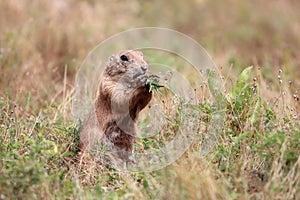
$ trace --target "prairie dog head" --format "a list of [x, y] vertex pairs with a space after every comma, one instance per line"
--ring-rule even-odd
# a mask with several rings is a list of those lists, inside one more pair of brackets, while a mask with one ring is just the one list
[[[143, 92], [145, 90], [138, 88], [146, 88], [147, 75], [148, 69], [148, 65], [143, 56], [143, 52], [132, 50], [128, 50], [112, 55], [109, 60], [105, 67], [104, 76], [100, 86], [100, 94], [108, 99], [116, 113], [124, 113], [128, 112], [130, 101], [134, 96], [145, 95]], [[149, 94], [146, 95], [152, 95], [146, 90]], [[132, 103], [135, 104], [136, 102]]]
[[144, 60], [143, 53], [139, 51], [131, 50], [127, 50], [129, 51], [124, 51], [117, 54], [112, 55], [109, 60], [106, 66], [104, 74], [104, 79], [111, 81], [115, 81], [117, 82], [121, 80], [123, 82], [127, 82], [125, 81], [131, 82], [138, 77], [145, 74], [148, 70], [148, 65], [146, 61]]

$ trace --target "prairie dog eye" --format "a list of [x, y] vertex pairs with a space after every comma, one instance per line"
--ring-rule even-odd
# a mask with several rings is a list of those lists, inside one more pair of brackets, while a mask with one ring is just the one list
[[120, 58], [122, 61], [128, 61], [129, 60], [127, 56], [125, 55], [121, 55]]

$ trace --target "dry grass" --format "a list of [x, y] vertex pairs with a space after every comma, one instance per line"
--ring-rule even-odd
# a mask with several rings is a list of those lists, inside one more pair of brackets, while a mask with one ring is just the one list
[[[298, 53], [300, 49], [300, 26], [299, 1], [269, 1], [214, 1], [198, 0], [170, 2], [166, 1], [95, 1], [91, 0], [81, 1], [74, 0], [58, 1], [25, 1], [10, 0], [0, 2], [0, 94], [0, 199], [38, 199], [42, 197], [48, 199], [92, 199], [98, 196], [108, 199], [120, 198], [125, 199], [296, 199], [300, 197], [300, 151], [300, 129], [299, 125], [300, 97], [300, 58]], [[257, 94], [267, 103], [260, 108], [256, 125], [248, 125], [247, 115], [255, 109], [255, 105], [246, 105], [237, 112], [233, 103], [229, 101], [225, 127], [214, 151], [204, 158], [198, 158], [200, 141], [195, 142], [187, 153], [173, 164], [159, 171], [148, 173], [138, 173], [120, 172], [95, 164], [78, 165], [72, 158], [77, 149], [78, 131], [70, 116], [73, 83], [77, 68], [90, 50], [100, 42], [113, 34], [131, 28], [144, 26], [162, 26], [172, 28], [194, 37], [208, 50], [224, 75], [227, 90], [235, 85], [235, 80], [242, 69], [249, 65], [253, 65], [254, 69], [249, 85], [258, 84]], [[204, 119], [208, 121], [212, 108], [211, 102], [203, 102], [204, 96], [200, 96], [200, 108]]]

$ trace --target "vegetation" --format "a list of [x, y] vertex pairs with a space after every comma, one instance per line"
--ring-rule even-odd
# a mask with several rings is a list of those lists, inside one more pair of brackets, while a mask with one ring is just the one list
[[[88, 0], [84, 1], [71, 0], [63, 1], [22, 1], [0, 1], [0, 103], [0, 199], [7, 199], [150, 199], [298, 199], [300, 195], [300, 106], [299, 91], [300, 85], [299, 75], [300, 56], [296, 53], [300, 50], [298, 1], [253, 1], [249, 4], [245, 1], [211, 1], [201, 0], [181, 1], [171, 4], [167, 1], [99, 1]], [[200, 156], [203, 139], [203, 134], [199, 132], [197, 139], [180, 159], [165, 168], [153, 172], [137, 173], [117, 171], [108, 167], [95, 164], [78, 164], [76, 157], [78, 142], [78, 128], [71, 119], [71, 103], [74, 90], [73, 84], [77, 68], [88, 53], [95, 45], [115, 33], [135, 26], [162, 26], [172, 28], [192, 36], [208, 50], [219, 67], [226, 90], [214, 97], [221, 98], [226, 106], [224, 126], [213, 150], [204, 156]], [[214, 101], [204, 92], [199, 97], [199, 104], [193, 108], [198, 111], [201, 124], [208, 124], [215, 109]], [[166, 131], [163, 137], [140, 138], [137, 147], [141, 150], [158, 147], [163, 140], [173, 136]], [[218, 74], [210, 72], [208, 84], [200, 87], [212, 87]], [[176, 115], [170, 126], [175, 129], [180, 110], [176, 110]]]

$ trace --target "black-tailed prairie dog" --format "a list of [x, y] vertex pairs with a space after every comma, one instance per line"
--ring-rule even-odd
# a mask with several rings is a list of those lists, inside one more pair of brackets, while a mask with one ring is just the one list
[[80, 149], [82, 152], [91, 151], [97, 154], [96, 156], [102, 155], [104, 151], [118, 158], [122, 161], [129, 162], [133, 147], [133, 143], [137, 132], [136, 124], [135, 123], [139, 113], [150, 101], [152, 97], [152, 93], [149, 89], [147, 82], [148, 77], [157, 77], [153, 75], [147, 75], [148, 65], [143, 56], [142, 52], [133, 50], [129, 50], [115, 54], [110, 57], [103, 74], [103, 78], [101, 81], [97, 97], [93, 107], [80, 130]]

